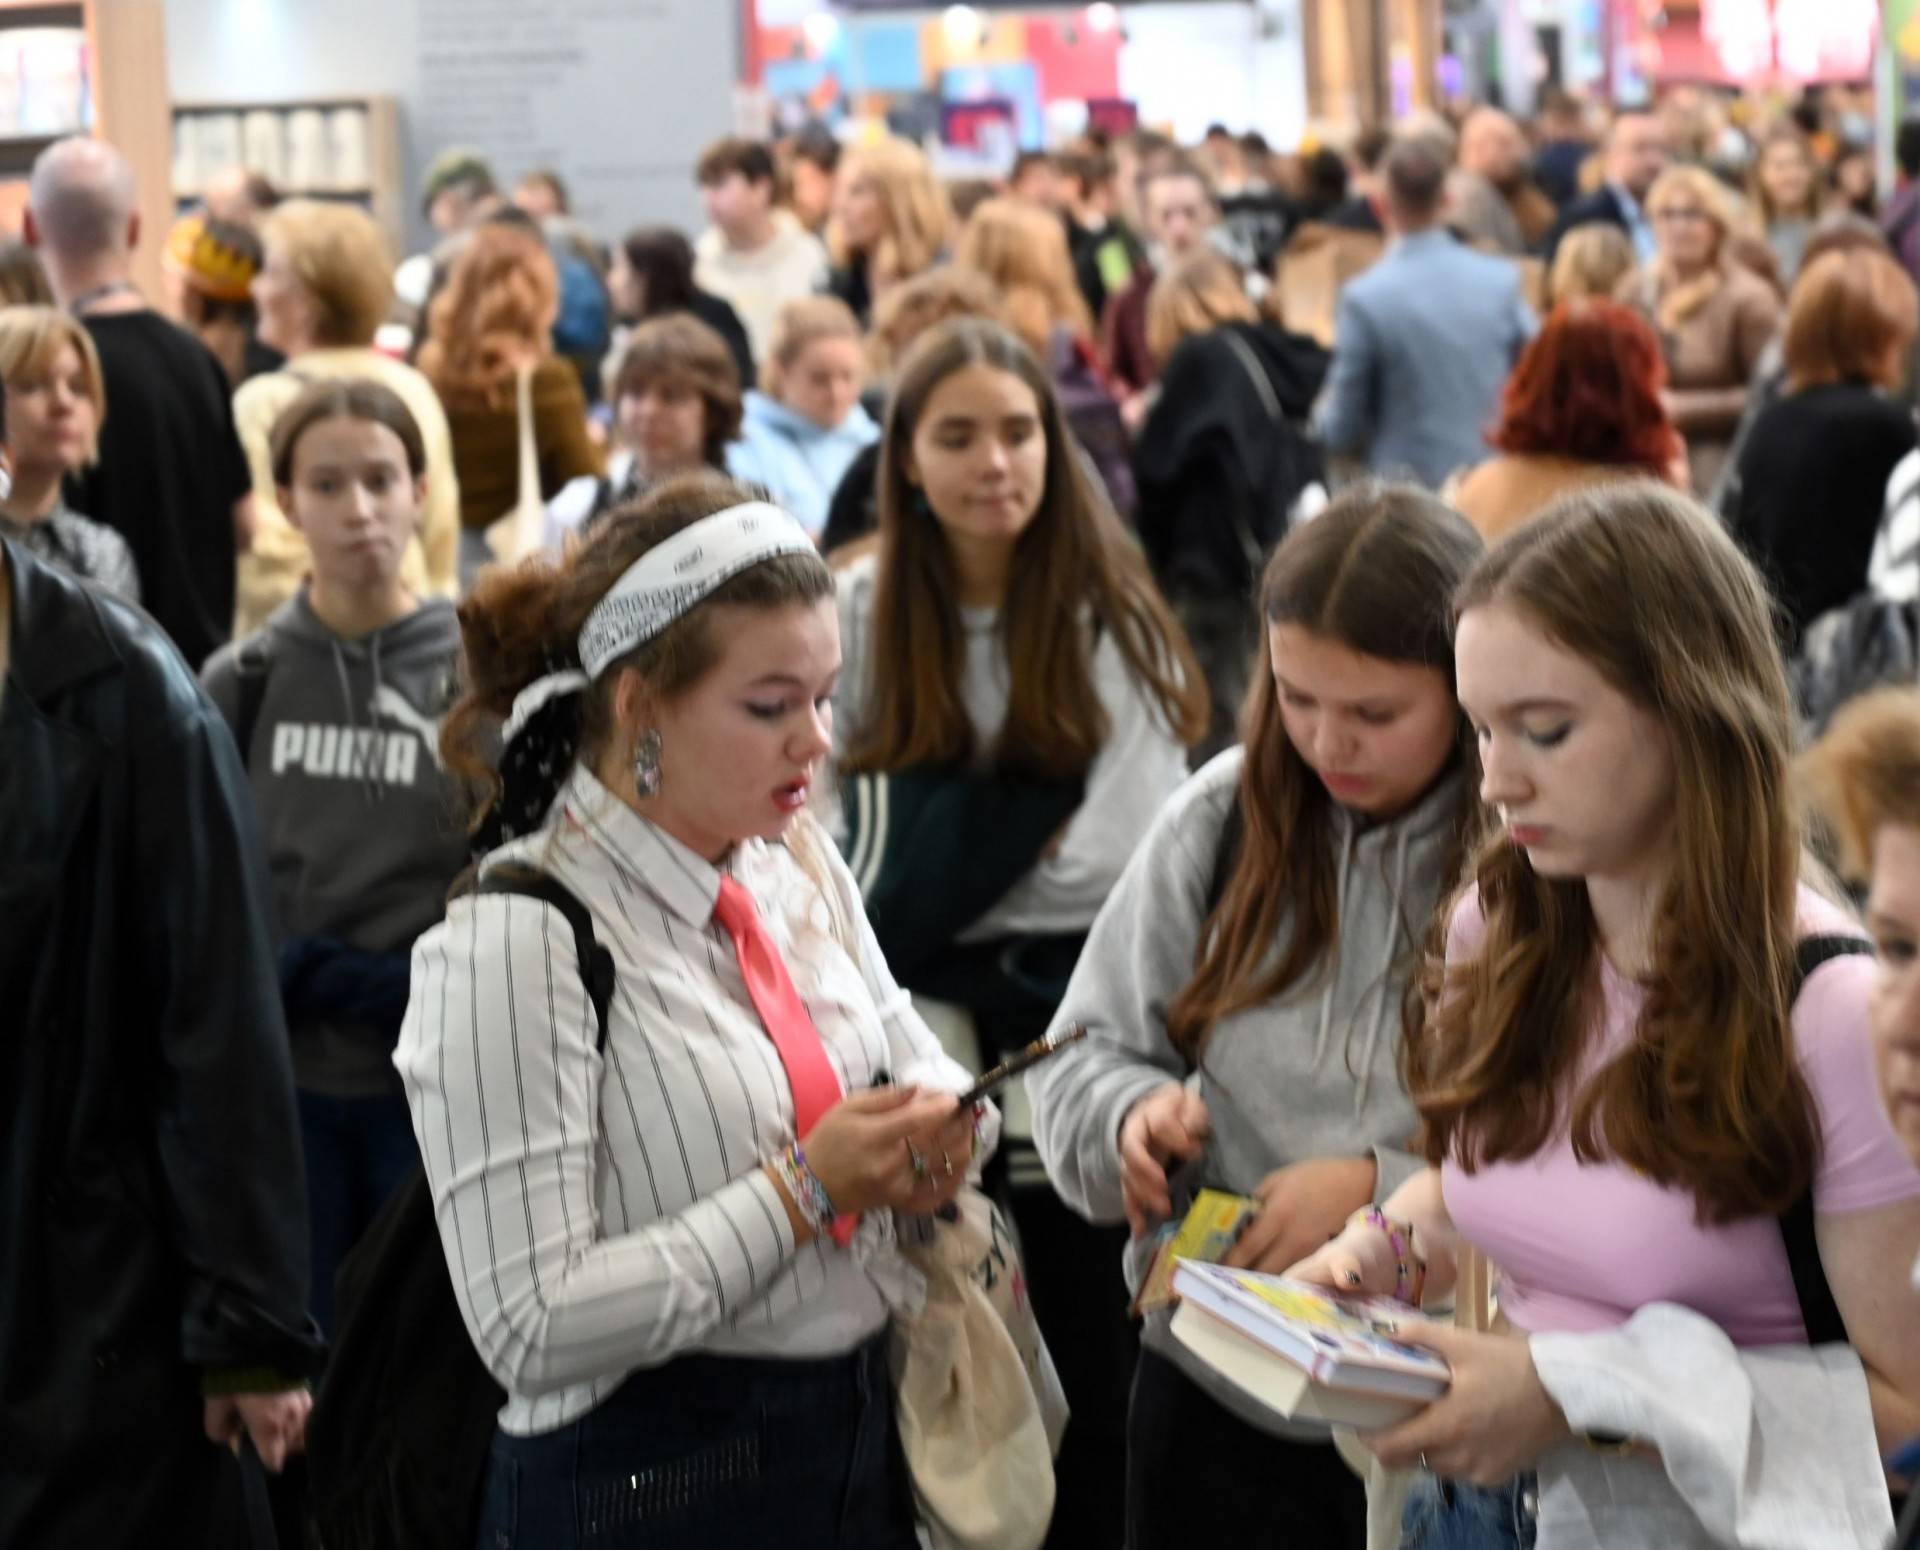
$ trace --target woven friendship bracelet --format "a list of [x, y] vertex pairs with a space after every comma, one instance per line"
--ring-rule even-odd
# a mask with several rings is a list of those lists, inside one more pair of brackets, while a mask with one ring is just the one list
[[801, 1146], [796, 1142], [780, 1154], [775, 1163], [776, 1169], [789, 1191], [803, 1219], [816, 1236], [824, 1236], [830, 1231], [837, 1217], [837, 1211], [826, 1189], [809, 1167]]
[[1412, 1228], [1393, 1221], [1375, 1204], [1354, 1213], [1350, 1221], [1356, 1220], [1374, 1228], [1387, 1238], [1396, 1261], [1396, 1285], [1394, 1295], [1396, 1299], [1417, 1307], [1423, 1294], [1427, 1268], [1424, 1261], [1414, 1252]]

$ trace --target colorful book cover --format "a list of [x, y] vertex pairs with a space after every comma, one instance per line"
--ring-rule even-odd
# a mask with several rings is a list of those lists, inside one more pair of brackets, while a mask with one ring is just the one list
[[1170, 1224], [1162, 1230], [1160, 1242], [1132, 1309], [1136, 1318], [1176, 1301], [1171, 1283], [1177, 1259], [1214, 1264], [1224, 1258], [1258, 1208], [1255, 1200], [1221, 1191], [1203, 1188], [1178, 1226]]
[[1388, 1300], [1337, 1297], [1320, 1287], [1265, 1273], [1190, 1262], [1177, 1265], [1173, 1289], [1180, 1296], [1189, 1297], [1302, 1368], [1317, 1382], [1339, 1382], [1343, 1374], [1358, 1370], [1432, 1381], [1436, 1393], [1445, 1388], [1450, 1372], [1442, 1358], [1396, 1337], [1410, 1324], [1422, 1322], [1418, 1311]]

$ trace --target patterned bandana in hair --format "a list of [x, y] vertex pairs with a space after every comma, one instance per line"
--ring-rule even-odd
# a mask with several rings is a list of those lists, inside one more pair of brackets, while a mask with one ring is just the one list
[[727, 580], [768, 559], [791, 553], [817, 553], [814, 543], [794, 517], [770, 503], [750, 501], [695, 522], [645, 553], [622, 575], [590, 613], [578, 637], [577, 661], [555, 660], [516, 696], [502, 733], [500, 768], [503, 792], [474, 839], [482, 852], [537, 829], [544, 821], [555, 790], [573, 764], [581, 734], [580, 694], [611, 665], [690, 611]]

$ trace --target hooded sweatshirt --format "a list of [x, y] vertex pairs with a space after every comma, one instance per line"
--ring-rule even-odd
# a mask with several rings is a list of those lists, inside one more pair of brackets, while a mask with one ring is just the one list
[[728, 449], [728, 471], [737, 479], [766, 487], [775, 503], [797, 518], [816, 537], [824, 528], [832, 498], [847, 470], [862, 451], [879, 439], [879, 427], [858, 402], [836, 426], [824, 429], [795, 410], [757, 391], [748, 393], [740, 439]]
[[[1169, 799], [1100, 913], [1053, 1024], [1085, 1023], [1090, 1036], [1028, 1077], [1036, 1145], [1053, 1184], [1070, 1206], [1097, 1223], [1124, 1216], [1118, 1136], [1133, 1104], [1166, 1083], [1187, 1080], [1207, 1105], [1212, 1135], [1196, 1170], [1195, 1185], [1246, 1195], [1275, 1169], [1313, 1158], [1373, 1156], [1379, 1166], [1374, 1200], [1382, 1201], [1425, 1163], [1406, 1151], [1418, 1119], [1397, 1075], [1402, 995], [1444, 884], [1441, 876], [1460, 793], [1458, 773], [1446, 776], [1412, 809], [1392, 822], [1371, 824], [1335, 806], [1337, 944], [1332, 963], [1273, 999], [1217, 1023], [1194, 1073], [1168, 1037], [1165, 1011], [1195, 971], [1218, 848], [1241, 775], [1244, 751], [1234, 747], [1207, 763]], [[1148, 1319], [1144, 1341], [1232, 1411], [1262, 1429], [1286, 1435], [1291, 1430], [1198, 1363], [1170, 1334], [1164, 1310]], [[1128, 1247], [1128, 1283], [1136, 1287], [1146, 1268], [1146, 1239]]]
[[[420, 933], [443, 917], [447, 889], [466, 861], [466, 843], [453, 804], [454, 783], [439, 765], [439, 723], [451, 700], [460, 633], [452, 602], [433, 598], [405, 617], [360, 639], [342, 639], [313, 614], [305, 584], [256, 634], [219, 650], [203, 670], [204, 687], [233, 728], [238, 720], [243, 672], [266, 675], [245, 757], [270, 863], [277, 941], [326, 937], [367, 952], [405, 954]], [[297, 1082], [305, 1090], [340, 1097], [372, 1096], [395, 1090], [388, 1038], [370, 1027], [315, 1020], [290, 1026]]]

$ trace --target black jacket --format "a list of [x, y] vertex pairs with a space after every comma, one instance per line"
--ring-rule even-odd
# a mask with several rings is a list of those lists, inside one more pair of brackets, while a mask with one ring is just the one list
[[207, 1504], [232, 1464], [201, 1433], [201, 1372], [269, 1368], [291, 1377], [310, 1371], [319, 1350], [307, 1307], [307, 1212], [290, 1064], [267, 921], [267, 881], [244, 771], [226, 728], [179, 655], [147, 615], [3, 545], [12, 600], [11, 661], [0, 706], [0, 1179], [0, 1545], [147, 1544], [163, 1524], [182, 1543], [204, 1543]]
[[696, 288], [686, 309], [696, 318], [720, 335], [727, 346], [740, 377], [741, 393], [757, 385], [757, 372], [748, 335], [735, 309], [724, 298]]
[[1181, 342], [1163, 369], [1154, 402], [1135, 446], [1133, 464], [1137, 490], [1136, 524], [1143, 547], [1163, 590], [1220, 597], [1250, 598], [1259, 560], [1283, 534], [1288, 510], [1308, 483], [1324, 479], [1323, 457], [1303, 428], [1331, 358], [1316, 342], [1266, 323], [1229, 323]]
[[1576, 227], [1591, 224], [1609, 224], [1624, 231], [1629, 229], [1629, 223], [1618, 197], [1610, 186], [1603, 186], [1566, 204], [1545, 239], [1545, 257], [1550, 264], [1564, 236]]

